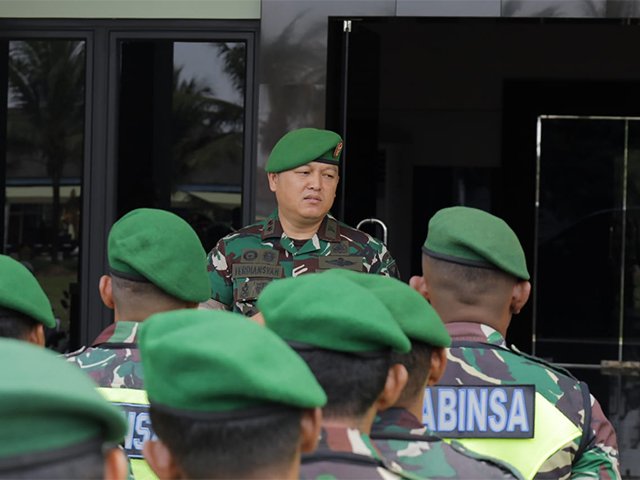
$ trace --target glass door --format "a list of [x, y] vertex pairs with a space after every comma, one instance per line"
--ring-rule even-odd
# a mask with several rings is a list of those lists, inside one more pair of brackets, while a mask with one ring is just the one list
[[533, 353], [568, 369], [578, 378], [587, 382], [617, 430], [623, 475], [636, 478], [640, 473], [640, 118], [540, 116], [538, 120], [538, 148], [536, 182], [536, 239], [534, 277]]

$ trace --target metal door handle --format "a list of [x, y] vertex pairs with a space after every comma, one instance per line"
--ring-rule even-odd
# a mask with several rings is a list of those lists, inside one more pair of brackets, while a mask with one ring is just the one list
[[386, 246], [387, 245], [388, 233], [388, 229], [385, 223], [379, 219], [375, 218], [369, 218], [361, 220], [357, 225], [355, 228], [360, 229], [362, 225], [367, 224], [375, 224], [380, 225], [383, 231], [383, 242]]

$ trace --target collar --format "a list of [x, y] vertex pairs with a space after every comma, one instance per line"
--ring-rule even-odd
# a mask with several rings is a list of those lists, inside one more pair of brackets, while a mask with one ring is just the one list
[[[329, 214], [327, 214], [320, 225], [316, 234], [320, 240], [331, 242], [338, 242], [341, 237], [340, 227], [339, 223], [334, 217]], [[271, 238], [279, 238], [286, 237], [281, 222], [280, 222], [277, 208], [263, 221], [262, 230], [262, 241]]]
[[379, 413], [373, 425], [372, 432], [374, 434], [391, 429], [397, 432], [404, 432], [414, 434], [425, 434], [427, 429], [414, 415], [404, 408], [394, 407]]
[[101, 345], [101, 344], [114, 343], [133, 344], [137, 343], [137, 335], [140, 322], [122, 321], [118, 321], [109, 326], [104, 330], [100, 334], [95, 340], [92, 345], [94, 347]]
[[507, 347], [504, 337], [496, 330], [488, 325], [470, 322], [453, 322], [445, 324], [446, 329], [454, 341], [466, 341], [484, 343], [503, 347]]
[[353, 453], [370, 457], [380, 460], [381, 456], [372, 442], [369, 436], [357, 429], [337, 426], [323, 426], [317, 451], [325, 450], [329, 450], [333, 452], [342, 452]]

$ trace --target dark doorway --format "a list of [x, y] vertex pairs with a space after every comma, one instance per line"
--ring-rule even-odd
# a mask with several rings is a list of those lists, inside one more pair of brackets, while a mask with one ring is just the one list
[[[539, 167], [539, 124], [541, 116], [612, 117], [640, 117], [640, 60], [635, 60], [632, 47], [640, 41], [640, 31], [627, 21], [559, 19], [374, 18], [352, 19], [350, 25], [338, 18], [330, 20], [327, 95], [327, 126], [345, 133], [345, 188], [340, 199], [346, 222], [355, 223], [363, 217], [378, 217], [389, 225], [389, 248], [398, 261], [404, 280], [420, 271], [420, 247], [426, 234], [428, 217], [444, 206], [465, 205], [480, 208], [501, 216], [514, 228], [525, 248], [530, 272], [541, 271], [532, 300], [510, 326], [508, 342], [570, 367], [575, 375], [586, 380], [621, 433], [623, 457], [633, 457], [633, 434], [626, 435], [623, 421], [635, 407], [629, 397], [637, 386], [630, 377], [615, 369], [603, 370], [601, 360], [634, 361], [639, 354], [640, 302], [634, 302], [635, 267], [621, 268], [623, 248], [627, 259], [635, 258], [633, 228], [619, 233], [623, 209], [620, 198], [632, 191], [635, 172], [632, 159], [624, 169], [613, 145], [630, 160], [638, 153], [637, 142], [620, 123], [584, 123], [553, 128], [548, 122], [544, 157], [552, 166], [540, 184]], [[577, 233], [571, 262], [543, 241], [543, 230], [536, 228], [540, 215], [535, 202], [552, 195], [567, 209], [593, 201], [587, 216], [594, 224]], [[567, 348], [566, 340], [602, 337], [604, 331], [608, 335], [606, 344]], [[566, 269], [576, 271], [572, 298], [563, 298], [558, 294], [572, 276]], [[585, 193], [584, 184], [590, 177], [601, 190]], [[592, 284], [581, 290], [579, 282], [597, 278], [601, 289]], [[600, 314], [587, 306], [599, 295]], [[598, 207], [598, 198], [609, 199], [608, 207]], [[630, 474], [640, 474], [640, 466], [631, 466]], [[561, 210], [559, 206], [550, 206], [547, 215]], [[544, 345], [533, 341], [541, 337], [549, 341]], [[606, 215], [591, 214], [606, 208]]]

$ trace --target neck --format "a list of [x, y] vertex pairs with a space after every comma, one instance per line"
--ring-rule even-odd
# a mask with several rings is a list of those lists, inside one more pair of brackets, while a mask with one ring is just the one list
[[339, 417], [337, 416], [323, 417], [322, 426], [358, 429], [362, 433], [370, 435], [373, 422], [377, 413], [377, 409], [373, 406], [361, 417]]
[[323, 218], [318, 221], [310, 222], [296, 222], [289, 219], [280, 212], [279, 214], [279, 218], [284, 232], [289, 238], [299, 240], [304, 240], [312, 238], [317, 232], [323, 220]]
[[424, 397], [425, 393], [424, 388], [421, 390], [421, 394], [414, 398], [405, 402], [399, 402], [394, 406], [396, 407], [405, 409], [419, 420], [421, 420], [423, 413]]
[[482, 324], [490, 326], [499, 332], [502, 336], [506, 338], [506, 333], [511, 319], [511, 315], [508, 311], [498, 312], [488, 310], [478, 306], [474, 306], [455, 304], [449, 304], [444, 306], [434, 305], [434, 308], [438, 313], [445, 324], [465, 322]]

